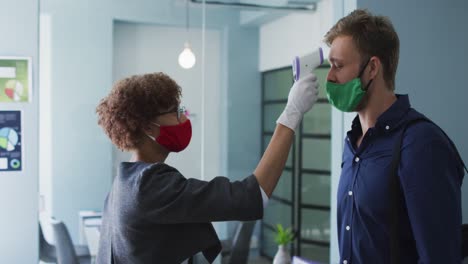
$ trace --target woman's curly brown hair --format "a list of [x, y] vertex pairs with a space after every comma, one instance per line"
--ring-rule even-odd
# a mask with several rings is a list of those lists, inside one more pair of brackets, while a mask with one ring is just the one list
[[98, 117], [98, 123], [116, 146], [122, 150], [132, 150], [139, 146], [141, 140], [144, 135], [144, 128], [160, 113], [177, 108], [180, 102], [181, 93], [181, 89], [177, 83], [167, 75], [163, 73], [150, 73], [152, 74], [136, 75], [132, 76], [119, 81], [114, 85], [109, 95], [102, 99], [96, 110]]

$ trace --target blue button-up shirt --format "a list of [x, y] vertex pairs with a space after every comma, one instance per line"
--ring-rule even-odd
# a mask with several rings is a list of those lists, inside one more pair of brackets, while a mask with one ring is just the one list
[[[435, 124], [423, 121], [409, 126], [405, 133], [401, 149], [401, 159], [398, 170], [401, 192], [403, 196], [399, 205], [399, 220], [398, 241], [401, 263], [461, 263], [461, 186], [464, 174], [455, 149], [450, 146], [449, 140]], [[390, 166], [395, 140], [399, 137], [406, 122], [424, 116], [410, 107], [408, 95], [398, 95], [397, 101], [378, 118], [375, 127], [368, 129], [359, 147], [355, 145], [362, 132], [359, 118], [356, 117], [345, 141], [341, 176], [338, 191], [338, 232], [341, 263], [390, 263], [390, 231], [391, 227], [390, 178]]]

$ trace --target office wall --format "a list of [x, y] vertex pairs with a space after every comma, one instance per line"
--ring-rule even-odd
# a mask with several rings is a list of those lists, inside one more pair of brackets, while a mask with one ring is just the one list
[[1, 183], [0, 188], [0, 263], [28, 264], [37, 262], [38, 254], [38, 231], [37, 227], [38, 215], [38, 120], [38, 98], [39, 94], [37, 82], [38, 78], [38, 42], [39, 4], [37, 0], [18, 0], [14, 1], [0, 0], [0, 5], [2, 12], [0, 19], [0, 33], [3, 37], [0, 43], [0, 56], [27, 56], [32, 57], [32, 64], [33, 78], [31, 103], [0, 103], [0, 110], [22, 110], [22, 116], [23, 172], [0, 172]]
[[291, 65], [292, 60], [295, 56], [307, 54], [315, 48], [320, 46], [325, 49], [324, 55], [328, 56], [328, 49], [322, 42], [324, 36], [331, 26], [333, 21], [333, 0], [323, 0], [318, 2], [317, 7], [317, 11], [308, 13], [302, 12], [297, 12], [261, 26], [260, 29], [260, 48], [259, 67], [260, 71], [264, 71]]
[[50, 63], [50, 83], [49, 94], [44, 95], [41, 102], [49, 102], [50, 108], [42, 113], [50, 118], [51, 145], [40, 145], [40, 148], [50, 148], [50, 169], [51, 193], [44, 193], [45, 204], [51, 204], [48, 214], [66, 223], [73, 238], [77, 243], [78, 225], [78, 210], [101, 210], [103, 202], [111, 181], [111, 147], [105, 135], [97, 125], [95, 108], [101, 98], [106, 94], [112, 83], [112, 21], [105, 1], [73, 1], [67, 2], [41, 1], [41, 13], [47, 15], [50, 20], [50, 29], [49, 48], [50, 52], [47, 59]]
[[[398, 0], [389, 2], [364, 0], [357, 0], [357, 8], [366, 8], [377, 14], [382, 14], [390, 17], [400, 38], [400, 60], [397, 74], [396, 87], [396, 93], [409, 94], [412, 106], [426, 115], [440, 125], [456, 144], [465, 162], [468, 160], [468, 141], [466, 137], [468, 133], [468, 123], [465, 116], [468, 111], [466, 100], [468, 96], [468, 89], [466, 89], [466, 61], [468, 61], [468, 54], [465, 50], [468, 45], [468, 36], [466, 32], [466, 13], [468, 9], [468, 2], [463, 0], [439, 1], [434, 0], [422, 1], [410, 1]], [[465, 182], [462, 189], [463, 195], [463, 221], [468, 223], [468, 187]]]
[[[261, 89], [260, 73], [258, 69], [259, 45], [259, 32], [257, 28], [252, 28], [226, 27], [224, 31], [225, 38], [224, 47], [225, 54], [222, 57], [226, 64], [223, 75], [228, 88], [225, 92], [226, 101], [223, 112], [225, 112], [227, 121], [226, 134], [228, 150], [227, 157], [227, 168], [228, 176], [234, 180], [240, 180], [252, 174], [256, 167], [260, 159], [260, 154], [261, 148], [259, 138], [261, 131], [260, 99]], [[229, 224], [227, 228], [228, 234], [232, 234], [236, 224]], [[258, 237], [258, 231], [254, 231], [254, 237]]]

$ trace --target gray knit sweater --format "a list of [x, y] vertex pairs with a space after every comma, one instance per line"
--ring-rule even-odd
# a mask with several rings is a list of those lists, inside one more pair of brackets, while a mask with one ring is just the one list
[[211, 222], [234, 220], [246, 221], [260, 219], [263, 215], [262, 197], [256, 178], [252, 175], [241, 181], [231, 182], [226, 177], [217, 177], [208, 182], [195, 179], [187, 179], [175, 169], [163, 163], [151, 164], [139, 162], [125, 162], [120, 165], [119, 175], [114, 179], [112, 188], [105, 201], [99, 249], [97, 260], [98, 264], [179, 263], [201, 251], [210, 263], [214, 260], [221, 250], [221, 245]]

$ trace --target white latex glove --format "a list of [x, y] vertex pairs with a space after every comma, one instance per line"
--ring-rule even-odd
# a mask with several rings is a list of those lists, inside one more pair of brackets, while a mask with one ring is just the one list
[[312, 73], [308, 74], [308, 75], [294, 83], [290, 90], [288, 97], [288, 101], [284, 110], [276, 122], [290, 128], [295, 131], [302, 119], [304, 114], [312, 108], [318, 98], [318, 86], [317, 77]]

